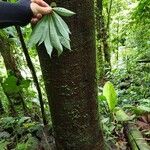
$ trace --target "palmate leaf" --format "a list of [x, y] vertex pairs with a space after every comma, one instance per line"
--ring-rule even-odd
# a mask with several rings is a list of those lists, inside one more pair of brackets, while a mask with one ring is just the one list
[[63, 52], [63, 46], [68, 49], [71, 50], [69, 34], [71, 34], [71, 33], [68, 26], [65, 22], [57, 13], [57, 11], [60, 15], [65, 16], [71, 16], [76, 13], [74, 13], [64, 8], [56, 7], [52, 10], [54, 10], [51, 14], [45, 15], [37, 24], [34, 28], [28, 45], [31, 47], [32, 46], [37, 44], [39, 45], [42, 43], [44, 43], [46, 49], [48, 54], [51, 56], [51, 54], [54, 47], [58, 52], [58, 56], [59, 55]]
[[65, 39], [70, 40], [69, 35], [67, 31], [67, 29], [65, 29], [66, 25], [65, 27], [61, 21], [63, 20], [60, 20], [59, 14], [58, 16], [54, 11], [52, 14], [52, 15], [54, 22], [57, 28], [60, 33]]
[[67, 9], [60, 7], [54, 7], [53, 10], [57, 13], [62, 16], [71, 16], [75, 14], [75, 13]]

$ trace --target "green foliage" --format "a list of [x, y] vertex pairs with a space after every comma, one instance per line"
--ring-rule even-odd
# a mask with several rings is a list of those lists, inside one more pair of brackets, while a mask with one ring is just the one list
[[28, 88], [30, 85], [30, 80], [26, 79], [28, 80], [22, 80], [20, 84], [18, 86], [18, 79], [13, 75], [8, 75], [8, 77], [4, 80], [2, 84], [5, 91], [5, 92], [10, 93], [12, 94], [17, 93], [23, 89], [28, 89]]
[[3, 83], [3, 86], [6, 92], [9, 93], [18, 93], [19, 89], [19, 87], [17, 85], [17, 78], [14, 76], [9, 76], [8, 79], [7, 77]]
[[[34, 28], [30, 38], [29, 45], [30, 47], [34, 45], [39, 44], [40, 45], [43, 41], [46, 48], [47, 52], [51, 57], [51, 54], [54, 47], [58, 52], [58, 56], [59, 55], [63, 52], [63, 46], [68, 49], [71, 50], [70, 43], [70, 39], [69, 37], [70, 31], [67, 24], [64, 21], [58, 14], [62, 15], [63, 16], [71, 16], [75, 14], [73, 12], [63, 8], [58, 7], [54, 7], [52, 13], [43, 17], [37, 24]], [[44, 33], [43, 31], [44, 28]]]
[[12, 117], [4, 117], [6, 118], [2, 118], [1, 117], [0, 122], [1, 127], [6, 129], [9, 128], [13, 128], [16, 122], [16, 120]]
[[0, 146], [1, 150], [6, 150], [8, 142], [4, 140], [0, 140]]
[[28, 141], [26, 142], [27, 146], [27, 150], [32, 150], [30, 149], [35, 150], [38, 148], [38, 143], [39, 143], [38, 139], [33, 137], [29, 137]]
[[19, 143], [17, 144], [16, 149], [17, 150], [32, 150], [30, 149], [34, 150], [37, 150], [38, 148], [38, 144], [39, 142], [37, 138], [30, 136], [29, 137], [27, 141], [28, 142]]
[[[0, 119], [0, 143], [1, 149], [4, 149], [10, 145], [11, 147], [11, 149], [24, 150], [38, 149], [38, 145], [39, 146], [41, 141], [38, 140], [44, 137], [43, 136], [44, 129], [43, 125], [39, 123], [32, 120], [31, 119], [30, 117], [5, 117]], [[43, 142], [42, 140], [43, 144], [46, 144]]]
[[139, 0], [139, 3], [137, 7], [136, 7], [134, 12], [132, 16], [132, 19], [136, 19], [137, 24], [138, 23], [142, 23], [143, 21], [148, 23], [147, 20], [148, 22], [148, 18], [150, 18], [150, 12], [149, 14], [150, 10], [150, 1], [148, 0]]
[[136, 107], [133, 106], [128, 109], [130, 109], [137, 115], [147, 114], [150, 113], [150, 106], [149, 108], [150, 104], [148, 107], [143, 105], [138, 105], [140, 106]]

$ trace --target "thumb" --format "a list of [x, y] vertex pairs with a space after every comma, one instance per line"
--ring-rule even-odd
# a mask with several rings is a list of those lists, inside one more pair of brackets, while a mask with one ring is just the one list
[[31, 3], [31, 5], [30, 6], [32, 11], [34, 15], [41, 14], [43, 15], [48, 14], [52, 11], [52, 8], [50, 7], [45, 7], [39, 6], [39, 5], [35, 3]]

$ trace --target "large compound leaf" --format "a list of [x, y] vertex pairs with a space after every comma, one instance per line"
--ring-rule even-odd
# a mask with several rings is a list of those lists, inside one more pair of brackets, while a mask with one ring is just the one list
[[71, 33], [68, 26], [65, 22], [57, 13], [58, 13], [63, 16], [71, 16], [76, 13], [74, 13], [64, 8], [58, 7], [53, 8], [54, 11], [50, 14], [44, 16], [37, 24], [34, 28], [30, 38], [29, 45], [30, 47], [37, 44], [39, 45], [42, 43], [44, 43], [46, 49], [48, 54], [51, 56], [51, 54], [54, 47], [58, 52], [58, 56], [59, 55], [63, 52], [63, 46], [68, 49], [71, 50], [70, 44], [70, 40], [69, 35]]

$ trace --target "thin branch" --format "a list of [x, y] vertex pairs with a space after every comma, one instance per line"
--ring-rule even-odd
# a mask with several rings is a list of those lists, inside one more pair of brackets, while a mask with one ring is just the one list
[[39, 99], [42, 116], [44, 125], [46, 125], [48, 123], [46, 119], [46, 115], [44, 109], [44, 103], [42, 98], [42, 94], [38, 80], [37, 75], [36, 77], [36, 72], [33, 64], [29, 55], [28, 50], [25, 43], [21, 29], [19, 26], [15, 26], [16, 29], [20, 40], [23, 51], [27, 62], [27, 64], [30, 70], [33, 77], [33, 80], [37, 90]]

